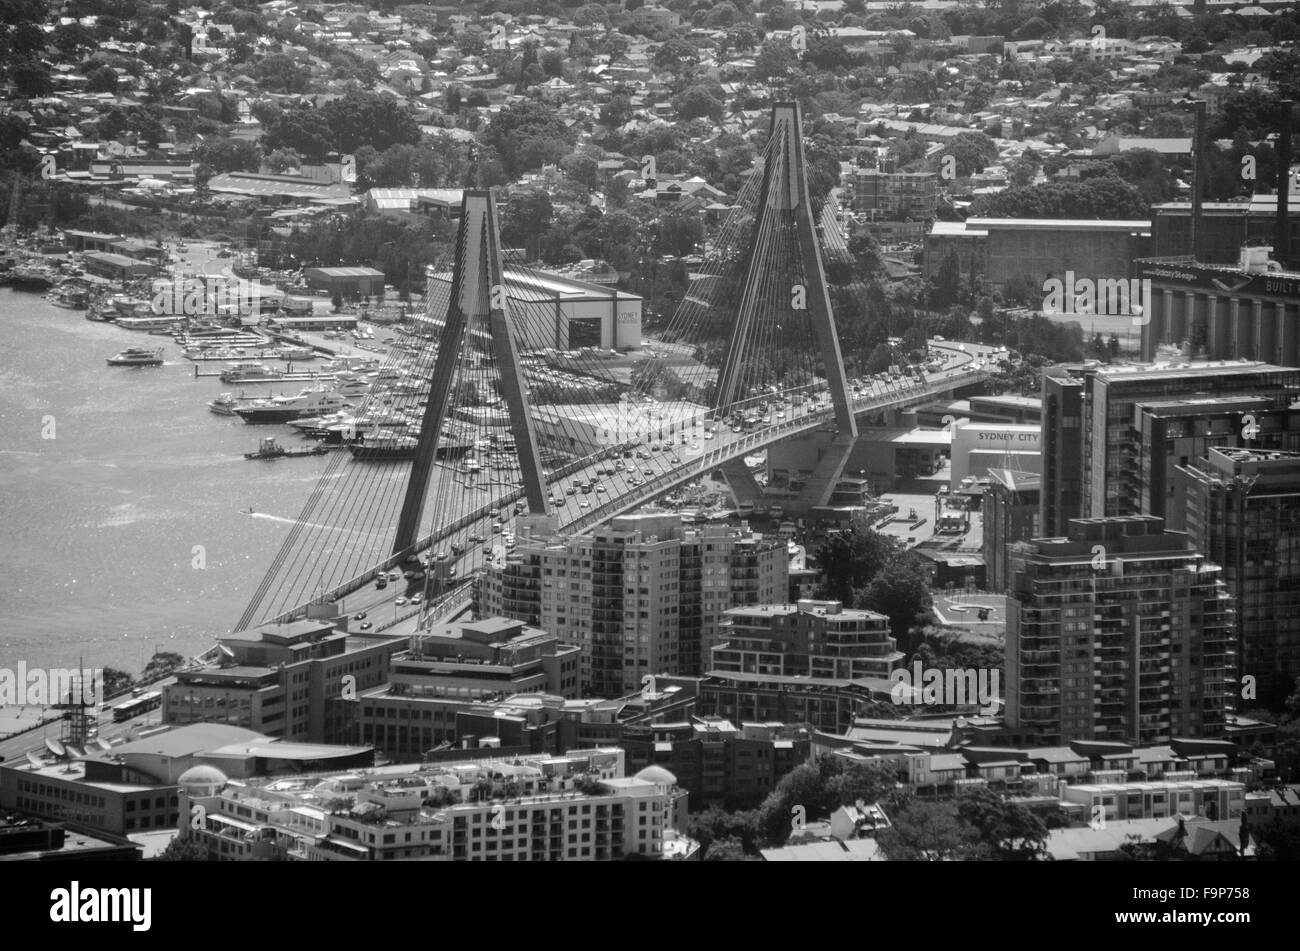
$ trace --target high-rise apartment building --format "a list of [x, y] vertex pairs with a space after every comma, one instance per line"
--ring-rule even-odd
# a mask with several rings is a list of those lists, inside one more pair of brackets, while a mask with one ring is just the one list
[[731, 609], [726, 614], [719, 645], [713, 649], [710, 669], [701, 689], [699, 705], [703, 713], [738, 720], [799, 722], [832, 732], [846, 729], [865, 702], [872, 700], [871, 688], [865, 681], [883, 685], [905, 657], [890, 634], [889, 617], [870, 611], [843, 608], [839, 602], [806, 600], [793, 604], [778, 603]]
[[1063, 535], [1070, 519], [1136, 515], [1167, 516], [1174, 469], [1204, 455], [1211, 448], [1248, 447], [1300, 451], [1300, 413], [1290, 407], [1300, 395], [1300, 370], [1256, 362], [1236, 361], [1164, 365], [1080, 366], [1058, 367], [1044, 377], [1043, 475], [1041, 521], [1044, 535]]
[[1211, 449], [1202, 459], [1178, 467], [1175, 476], [1175, 500], [1171, 507], [1170, 527], [1187, 531], [1193, 543], [1207, 558], [1223, 567], [1223, 578], [1236, 603], [1241, 675], [1256, 678], [1256, 698], [1269, 709], [1284, 702], [1300, 672], [1300, 453], [1238, 449], [1231, 450]]
[[583, 694], [614, 698], [640, 689], [644, 676], [662, 673], [699, 674], [716, 639], [723, 612], [737, 605], [766, 603], [785, 597], [788, 584], [787, 542], [730, 526], [710, 525], [687, 528], [676, 514], [625, 515], [579, 536], [521, 535], [517, 548], [504, 565], [489, 567], [480, 580], [476, 606], [481, 617], [494, 614], [523, 620], [580, 647]]
[[1043, 743], [1054, 744], [1090, 739], [1147, 744], [1167, 742], [1174, 737], [1217, 737], [1223, 733], [1226, 715], [1235, 709], [1237, 663], [1235, 619], [1231, 599], [1220, 569], [1196, 551], [1188, 534], [1166, 530], [1163, 519], [1147, 516], [1072, 520], [1067, 538], [1038, 538], [1015, 547], [1006, 637], [1006, 717], [1008, 728], [1039, 732]]

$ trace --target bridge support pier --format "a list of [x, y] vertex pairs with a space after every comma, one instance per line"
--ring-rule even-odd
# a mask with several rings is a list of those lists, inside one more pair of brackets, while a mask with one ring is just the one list
[[719, 470], [737, 503], [757, 503], [763, 498], [763, 490], [756, 480], [752, 472], [742, 459], [732, 459], [723, 464]]
[[837, 483], [842, 478], [845, 467], [857, 442], [857, 436], [840, 433], [836, 433], [818, 461], [809, 479], [789, 507], [804, 514], [812, 508], [829, 505]]

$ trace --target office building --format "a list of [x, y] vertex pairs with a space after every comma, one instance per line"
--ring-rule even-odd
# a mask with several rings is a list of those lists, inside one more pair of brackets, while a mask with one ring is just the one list
[[404, 639], [364, 636], [337, 631], [332, 621], [301, 620], [280, 624], [269, 624], [244, 634], [219, 639], [220, 664], [177, 673], [176, 682], [164, 688], [162, 722], [173, 724], [220, 722], [287, 739], [319, 743], [348, 742], [356, 737], [356, 695], [385, 681], [390, 656], [407, 645]]
[[433, 633], [411, 637], [409, 648], [392, 656], [385, 685], [364, 693], [358, 701], [358, 737], [397, 761], [421, 761], [429, 751], [448, 743], [463, 742], [472, 731], [457, 724], [458, 714], [488, 707], [500, 722], [491, 734], [503, 745], [530, 747], [526, 725], [513, 718], [511, 706], [494, 707], [508, 698], [522, 698], [535, 693], [564, 700], [578, 697], [579, 648], [561, 644], [554, 635], [526, 626], [523, 621], [495, 618], [444, 625]]
[[995, 468], [1012, 468], [1022, 471], [1036, 473], [1041, 470], [1041, 424], [1023, 425], [984, 423], [961, 421], [952, 425], [950, 453], [950, 488], [957, 491], [968, 479], [985, 477], [989, 470]]
[[184, 812], [180, 807], [177, 788], [187, 777], [218, 769], [224, 776], [241, 779], [285, 772], [304, 772], [317, 769], [344, 769], [373, 765], [374, 752], [372, 748], [286, 742], [235, 726], [208, 723], [166, 729], [106, 749], [90, 750], [83, 756], [30, 756], [26, 762], [0, 765], [0, 808], [18, 810], [48, 819], [66, 821], [117, 835], [176, 827]]
[[1044, 377], [1042, 531], [1047, 535], [1064, 535], [1063, 527], [1073, 518], [1146, 514], [1166, 516], [1174, 467], [1201, 457], [1208, 449], [1252, 446], [1289, 451], [1300, 450], [1300, 423], [1290, 405], [1300, 396], [1300, 371], [1257, 362], [1238, 361], [1209, 363], [1056, 367]]
[[1237, 700], [1236, 624], [1231, 599], [1220, 570], [1195, 549], [1187, 534], [1167, 530], [1163, 519], [1147, 516], [1072, 520], [1067, 538], [1039, 538], [1017, 545], [1013, 553], [1006, 640], [1006, 724], [1010, 729], [1038, 730], [1045, 744], [1091, 739], [1145, 744], [1167, 742], [1173, 737], [1222, 737]]
[[521, 532], [516, 550], [503, 566], [489, 566], [479, 582], [476, 606], [479, 616], [494, 615], [525, 620], [581, 648], [581, 682], [584, 695], [615, 697], [639, 690], [646, 675], [661, 673], [698, 674], [716, 639], [723, 612], [736, 605], [768, 603], [786, 595], [788, 560], [786, 541], [721, 524], [685, 528], [679, 515], [668, 514], [622, 516], [581, 536], [547, 536]]
[[1040, 536], [1040, 513], [1041, 477], [1037, 474], [999, 468], [988, 470], [981, 508], [983, 527], [982, 553], [985, 566], [985, 584], [989, 592], [1004, 593], [1010, 584], [1009, 547], [1016, 543]]
[[605, 748], [554, 755], [446, 762], [421, 766], [379, 768], [342, 774], [280, 777], [273, 783], [226, 784], [218, 774], [181, 785], [183, 806], [202, 805], [202, 822], [184, 827], [182, 835], [203, 845], [213, 859], [239, 859], [259, 855], [297, 861], [614, 861], [631, 855], [664, 859], [689, 857], [696, 849], [677, 831], [684, 828], [686, 796], [672, 775], [657, 767], [626, 778], [622, 750]]
[[1177, 467], [1174, 474], [1174, 497], [1170, 506], [1170, 527], [1187, 532], [1196, 548], [1223, 569], [1223, 579], [1236, 604], [1241, 675], [1255, 677], [1256, 698], [1265, 709], [1281, 709], [1300, 675], [1300, 453], [1214, 448], [1199, 459]]
[[81, 829], [70, 830], [62, 823], [51, 823], [32, 816], [0, 812], [0, 862], [81, 861], [101, 862], [108, 861], [138, 861], [142, 856], [142, 848], [124, 837], [100, 833], [92, 836]]
[[874, 696], [889, 695], [888, 679], [892, 671], [902, 665], [904, 657], [890, 633], [888, 617], [874, 612], [844, 608], [838, 601], [809, 601], [792, 604], [768, 604], [728, 610], [719, 645], [712, 650], [711, 666], [701, 688], [699, 707], [702, 714], [741, 720], [806, 723], [817, 729], [836, 730], [846, 726]]
[[1162, 347], [1176, 347], [1193, 359], [1254, 359], [1286, 366], [1300, 365], [1300, 272], [1284, 272], [1270, 259], [1271, 247], [1242, 247], [1236, 266], [1153, 259], [1136, 262], [1138, 278], [1150, 281], [1150, 319], [1141, 328], [1141, 358], [1156, 361]]
[[1082, 431], [1084, 408], [1084, 380], [1064, 367], [1051, 367], [1044, 371], [1042, 383], [1043, 422], [1041, 436], [1040, 533], [1045, 536], [1061, 536], [1065, 534], [1069, 520], [1083, 514], [1083, 490]]

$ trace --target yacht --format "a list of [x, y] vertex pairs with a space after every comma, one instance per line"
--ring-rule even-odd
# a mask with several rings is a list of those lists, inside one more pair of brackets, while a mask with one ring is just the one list
[[296, 429], [305, 436], [312, 438], [324, 438], [329, 435], [330, 427], [337, 426], [343, 426], [354, 421], [354, 417], [348, 412], [337, 412], [321, 416], [304, 417], [289, 422], [288, 425]]
[[151, 350], [140, 348], [128, 348], [107, 359], [107, 364], [115, 366], [160, 366], [163, 362], [163, 349]]
[[353, 442], [359, 439], [364, 439], [371, 434], [377, 434], [385, 430], [404, 429], [410, 425], [409, 421], [402, 415], [380, 410], [355, 417], [346, 418], [328, 424], [322, 427], [324, 440], [330, 443]]
[[235, 412], [247, 423], [253, 424], [286, 422], [304, 417], [321, 415], [347, 408], [349, 404], [340, 395], [324, 389], [307, 389], [294, 396], [280, 396], [265, 400], [258, 400], [242, 407], [236, 408]]
[[366, 395], [370, 388], [370, 382], [356, 378], [349, 379], [339, 376], [334, 379], [334, 390], [342, 395], [352, 397], [358, 397]]
[[119, 316], [116, 321], [117, 325], [127, 329], [148, 331], [153, 330], [169, 330], [180, 318], [168, 315], [154, 315], [152, 316]]
[[[234, 416], [238, 408], [252, 404], [257, 399], [248, 397], [241, 391], [238, 397], [228, 392], [220, 394], [216, 399], [208, 402], [207, 406], [214, 413], [221, 415]], [[271, 399], [270, 394], [265, 399]]]
[[230, 366], [220, 374], [220, 381], [227, 383], [233, 383], [251, 380], [261, 380], [274, 379], [281, 375], [278, 371], [259, 363], [237, 363]]
[[288, 361], [300, 360], [304, 361], [317, 359], [318, 353], [309, 347], [299, 346], [284, 346], [275, 351], [279, 358]]

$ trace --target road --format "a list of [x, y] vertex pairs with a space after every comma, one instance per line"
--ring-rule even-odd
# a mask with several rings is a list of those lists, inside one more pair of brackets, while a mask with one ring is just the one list
[[[784, 395], [790, 400], [767, 408], [762, 429], [752, 433], [735, 430], [723, 422], [711, 425], [705, 416], [661, 420], [661, 426], [674, 428], [672, 447], [656, 438], [638, 440], [633, 450], [590, 459], [578, 469], [548, 480], [551, 510], [561, 531], [579, 531], [666, 493], [676, 486], [703, 475], [726, 459], [764, 450], [776, 432], [794, 434], [834, 420], [829, 398], [824, 392], [795, 405], [793, 389]], [[523, 494], [518, 489], [502, 503], [485, 505], [419, 548], [444, 555], [432, 584], [421, 579], [405, 580], [400, 572], [422, 569], [416, 564], [390, 565], [387, 573], [399, 575], [382, 590], [375, 588], [373, 572], [354, 583], [342, 602], [345, 613], [353, 616], [352, 631], [367, 623], [367, 630], [384, 630], [396, 620], [411, 618], [419, 611], [408, 602], [413, 595], [436, 597], [456, 587], [489, 561], [499, 563], [507, 556], [516, 518], [514, 500]], [[936, 341], [930, 345], [943, 354], [944, 367], [926, 375], [926, 387], [933, 389], [979, 369], [980, 361], [997, 358], [996, 348], [958, 342]], [[851, 396], [856, 413], [917, 400], [917, 382], [906, 378], [898, 381], [863, 380]], [[589, 494], [574, 489], [574, 481], [594, 486]]]
[[[94, 722], [100, 738], [110, 742], [120, 737], [130, 739], [137, 730], [161, 724], [161, 710], [157, 709], [120, 723], [114, 722], [113, 707], [130, 697], [118, 697], [108, 702], [96, 713]], [[62, 724], [57, 721], [0, 742], [0, 760], [9, 766], [15, 761], [21, 763], [28, 751], [45, 752], [44, 737], [58, 738]], [[176, 677], [169, 677], [143, 688], [147, 691], [162, 691], [166, 686], [176, 682]]]

